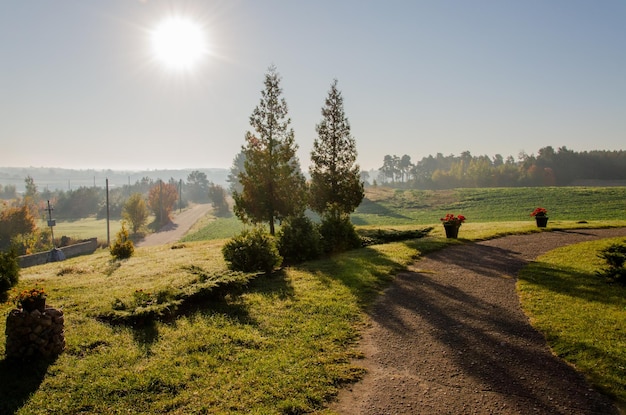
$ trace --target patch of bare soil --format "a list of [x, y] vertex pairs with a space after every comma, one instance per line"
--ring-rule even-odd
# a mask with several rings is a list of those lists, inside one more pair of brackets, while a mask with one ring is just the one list
[[370, 318], [371, 324], [364, 335], [361, 346], [366, 358], [358, 363], [369, 371], [362, 381], [342, 391], [331, 409], [341, 414], [617, 414], [618, 410], [608, 398], [596, 392], [576, 370], [551, 353], [542, 335], [534, 329], [521, 309], [515, 287], [517, 272], [537, 256], [560, 246], [601, 238], [626, 236], [626, 228], [614, 229], [559, 231], [506, 237], [482, 242], [459, 245], [434, 253], [415, 263], [410, 271], [399, 274], [392, 285], [372, 308]]

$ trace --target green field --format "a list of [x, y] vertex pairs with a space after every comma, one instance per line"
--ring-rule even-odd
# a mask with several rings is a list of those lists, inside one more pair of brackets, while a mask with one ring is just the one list
[[[363, 202], [351, 217], [353, 222], [357, 227], [404, 226], [438, 226], [441, 218], [447, 213], [462, 214], [468, 218], [463, 229], [467, 229], [478, 223], [491, 223], [494, 229], [499, 227], [503, 235], [511, 225], [517, 229], [525, 224], [529, 230], [534, 229], [534, 221], [529, 214], [537, 207], [545, 207], [548, 211], [551, 227], [561, 227], [584, 221], [590, 222], [594, 226], [626, 226], [626, 187], [560, 187], [532, 188], [490, 188], [443, 190], [437, 191], [402, 190], [380, 187], [368, 187]], [[235, 217], [225, 218], [212, 218], [191, 231], [183, 240], [194, 241], [229, 238], [243, 229], [243, 225]]]
[[[547, 207], [551, 220], [548, 228], [626, 226], [624, 188], [472, 189], [438, 192], [414, 192], [377, 188], [368, 190], [368, 199], [353, 217], [359, 226], [404, 229], [436, 225], [431, 237], [368, 247], [326, 259], [286, 268], [271, 276], [258, 276], [244, 289], [216, 299], [185, 305], [175, 317], [141, 326], [111, 324], [100, 317], [114, 311], [117, 304], [131, 304], [137, 290], [152, 293], [194, 292], [200, 274], [212, 275], [227, 270], [221, 255], [222, 239], [215, 240], [221, 231], [229, 238], [237, 224], [236, 220], [207, 217], [192, 233], [206, 232], [204, 241], [137, 249], [135, 257], [119, 262], [113, 261], [107, 250], [97, 250], [95, 254], [24, 269], [16, 291], [42, 285], [48, 293], [48, 304], [65, 310], [66, 351], [51, 363], [27, 364], [0, 360], [0, 413], [31, 414], [70, 414], [127, 413], [208, 414], [249, 413], [264, 414], [331, 413], [325, 407], [343, 386], [358, 379], [364, 373], [354, 361], [360, 355], [356, 344], [367, 320], [367, 308], [398, 273], [423, 254], [445, 246], [510, 233], [541, 232], [528, 215], [537, 206]], [[597, 263], [588, 259], [595, 254], [585, 248], [566, 257], [567, 268], [557, 276], [577, 275], [581, 266], [587, 274]], [[460, 240], [445, 240], [439, 218], [447, 212], [466, 215], [469, 221], [461, 227]], [[589, 333], [575, 333], [567, 341], [565, 355], [588, 345], [583, 340]], [[537, 319], [552, 312], [534, 307], [530, 310]], [[575, 280], [576, 289], [588, 292], [587, 281]], [[529, 269], [528, 281], [547, 266]], [[609, 327], [624, 327], [623, 308], [618, 320]], [[4, 317], [14, 305], [0, 304], [0, 312]], [[611, 349], [604, 354], [625, 359]], [[617, 377], [621, 386], [626, 376], [618, 371]], [[6, 318], [0, 319], [0, 331], [4, 332]], [[597, 305], [593, 296], [585, 307]], [[595, 331], [592, 336], [612, 337]], [[4, 354], [5, 342], [1, 342], [0, 355]], [[553, 261], [541, 258], [541, 265]], [[568, 321], [561, 325], [569, 332]], [[594, 380], [602, 385], [607, 379]]]
[[366, 198], [351, 218], [356, 225], [380, 225], [431, 224], [438, 223], [439, 219], [447, 213], [462, 214], [468, 218], [468, 222], [494, 222], [531, 221], [530, 213], [537, 207], [543, 207], [547, 209], [551, 221], [561, 221], [626, 220], [626, 187], [554, 187], [461, 189], [434, 191], [406, 190], [396, 190], [382, 187], [378, 188], [371, 187], [366, 190]]
[[[106, 242], [107, 238], [107, 223], [106, 219], [87, 218], [71, 221], [65, 220], [56, 220], [56, 225], [53, 230], [55, 238], [60, 238], [63, 236], [67, 236], [76, 240], [86, 239], [96, 237], [99, 242]], [[116, 233], [121, 229], [121, 220], [110, 220], [109, 227], [110, 239], [114, 241]], [[43, 228], [47, 226], [46, 222], [41, 222], [38, 227]]]

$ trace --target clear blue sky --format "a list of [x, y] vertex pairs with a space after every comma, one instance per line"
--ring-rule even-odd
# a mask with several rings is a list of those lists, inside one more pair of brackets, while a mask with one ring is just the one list
[[[116, 0], [0, 0], [0, 166], [20, 166], [110, 169], [148, 169], [229, 167], [243, 143], [249, 116], [258, 103], [267, 67], [275, 65], [280, 73], [303, 168], [307, 169], [320, 111], [333, 79], [337, 78], [359, 154], [358, 162], [364, 170], [381, 167], [384, 154], [410, 155], [414, 162], [430, 154], [459, 154], [466, 149], [475, 155], [533, 153], [547, 145], [577, 150], [624, 150], [626, 141], [626, 0], [433, 1], [249, 0], [192, 1]], [[204, 27], [212, 53], [186, 74], [173, 72], [152, 58], [149, 33], [161, 19], [173, 14], [189, 16]]]

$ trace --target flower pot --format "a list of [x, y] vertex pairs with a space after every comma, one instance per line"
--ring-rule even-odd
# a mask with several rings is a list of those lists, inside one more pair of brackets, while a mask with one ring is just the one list
[[445, 233], [447, 238], [457, 238], [460, 225], [448, 224], [444, 224]]
[[548, 222], [548, 217], [546, 216], [535, 216], [536, 222], [537, 227], [546, 227]]
[[30, 299], [24, 300], [20, 303], [24, 311], [29, 312], [33, 312], [31, 311], [37, 310], [43, 313], [45, 311], [46, 299], [44, 298], [38, 298], [34, 299]]

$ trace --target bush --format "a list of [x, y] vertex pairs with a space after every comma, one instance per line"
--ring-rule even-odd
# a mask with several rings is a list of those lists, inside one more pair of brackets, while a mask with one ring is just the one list
[[322, 222], [320, 228], [320, 232], [322, 236], [322, 244], [324, 252], [329, 253], [337, 253], [361, 247], [362, 242], [353, 225], [350, 221], [349, 217], [340, 218], [327, 216], [322, 219]]
[[616, 282], [626, 285], [626, 269], [624, 266], [626, 263], [626, 245], [620, 244], [613, 244], [603, 250], [597, 255], [601, 258], [604, 259], [608, 267], [602, 270], [597, 272], [598, 275]]
[[137, 234], [146, 223], [149, 215], [148, 209], [142, 194], [136, 193], [131, 195], [123, 206], [122, 215], [130, 224], [133, 234]]
[[110, 253], [118, 260], [130, 258], [134, 252], [134, 244], [130, 239], [128, 230], [126, 229], [125, 222], [122, 222], [122, 226], [120, 230], [117, 234], [116, 239], [114, 243], [110, 248]]
[[278, 247], [280, 254], [286, 262], [292, 263], [296, 263], [319, 258], [322, 252], [321, 245], [321, 235], [316, 225], [308, 218], [304, 216], [300, 216], [287, 219], [281, 224], [281, 228], [278, 234]]
[[229, 268], [236, 271], [250, 272], [261, 271], [268, 273], [282, 264], [282, 258], [280, 255], [274, 238], [266, 232], [263, 228], [258, 227], [251, 230], [245, 230], [226, 243], [222, 249], [223, 257], [229, 264]]
[[17, 252], [13, 249], [11, 249], [7, 252], [0, 252], [0, 301], [6, 301], [8, 291], [18, 283], [19, 277], [19, 264]]
[[395, 242], [422, 238], [427, 236], [433, 229], [432, 227], [426, 227], [421, 229], [407, 230], [383, 229], [359, 229], [358, 233], [362, 240], [362, 245], [365, 246]]

